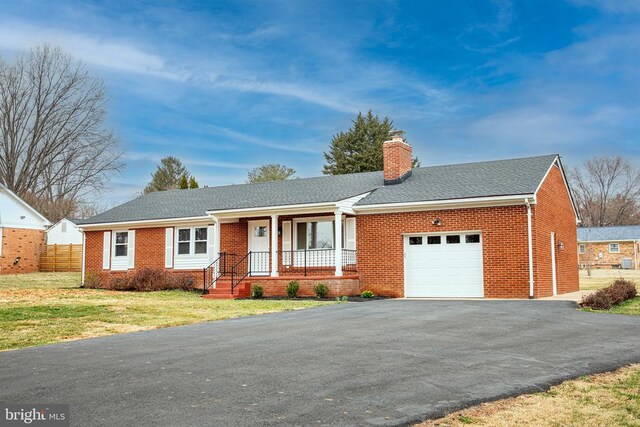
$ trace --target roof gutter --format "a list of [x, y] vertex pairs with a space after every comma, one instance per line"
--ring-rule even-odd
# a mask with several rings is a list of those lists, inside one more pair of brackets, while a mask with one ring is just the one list
[[529, 273], [529, 299], [534, 299], [534, 277], [533, 254], [532, 229], [532, 209], [528, 198], [524, 200], [527, 210], [527, 222], [528, 244], [528, 251]]
[[439, 200], [409, 202], [387, 203], [364, 205], [355, 205], [354, 209], [358, 214], [373, 213], [383, 213], [387, 211], [399, 212], [403, 211], [420, 210], [450, 209], [458, 209], [468, 207], [502, 206], [507, 205], [522, 205], [523, 196], [527, 200], [531, 199], [535, 204], [535, 194], [521, 194], [519, 195], [493, 196], [481, 197]]

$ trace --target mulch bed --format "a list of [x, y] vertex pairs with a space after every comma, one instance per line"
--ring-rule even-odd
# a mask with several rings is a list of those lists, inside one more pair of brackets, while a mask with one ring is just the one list
[[[266, 296], [260, 299], [265, 300], [298, 300], [321, 301], [336, 301], [336, 298], [326, 298], [306, 297], [290, 298], [283, 296]], [[378, 300], [388, 299], [388, 297], [381, 297], [377, 296], [372, 298], [365, 298], [358, 296], [348, 296], [348, 302], [367, 302], [371, 301]], [[237, 298], [240, 299], [252, 299], [250, 298]]]

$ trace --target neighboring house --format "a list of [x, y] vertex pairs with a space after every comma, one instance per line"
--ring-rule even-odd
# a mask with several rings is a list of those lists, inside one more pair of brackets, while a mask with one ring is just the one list
[[630, 226], [588, 227], [582, 228], [578, 228], [578, 251], [580, 268], [609, 268], [640, 269], [640, 225], [633, 225]]
[[76, 224], [76, 220], [64, 218], [47, 230], [46, 239], [48, 245], [81, 245], [83, 237], [82, 232]]
[[205, 287], [212, 297], [231, 297], [231, 287], [235, 295], [248, 295], [249, 284], [263, 286], [265, 295], [282, 295], [289, 280], [299, 280], [301, 294], [311, 296], [313, 284], [328, 283], [331, 295], [354, 295], [368, 289], [379, 295], [398, 297], [465, 297], [516, 298], [539, 297], [578, 290], [576, 223], [578, 219], [558, 155], [411, 169], [411, 147], [398, 136], [384, 143], [384, 171], [270, 182], [150, 193], [79, 223], [85, 234], [85, 272], [109, 280], [148, 266], [194, 277], [196, 287]]
[[0, 274], [28, 273], [38, 271], [39, 256], [45, 241], [45, 230], [51, 223], [34, 209], [5, 186], [0, 183]]

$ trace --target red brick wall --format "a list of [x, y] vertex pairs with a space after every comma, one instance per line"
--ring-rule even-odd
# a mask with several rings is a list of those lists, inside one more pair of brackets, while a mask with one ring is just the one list
[[[632, 269], [638, 269], [638, 255], [640, 252], [640, 244], [633, 242], [620, 242], [612, 241], [610, 242], [582, 242], [585, 246], [585, 253], [579, 255], [579, 263], [586, 267], [589, 263], [593, 269], [603, 269], [620, 268], [623, 259], [628, 258], [632, 260]], [[609, 243], [619, 243], [619, 253], [609, 253]], [[602, 253], [602, 259], [598, 256]]]
[[[554, 166], [547, 176], [537, 194], [536, 204], [533, 208], [534, 252], [534, 297], [552, 296], [551, 232], [555, 232], [556, 248], [556, 266], [557, 290], [559, 294], [579, 290], [576, 219], [571, 203], [570, 197], [563, 180], [562, 173], [558, 167]], [[564, 245], [564, 251], [557, 248], [561, 241]]]
[[384, 142], [383, 147], [384, 177], [385, 180], [393, 180], [402, 177], [404, 174], [412, 169], [412, 150], [410, 145], [400, 140], [395, 140]]
[[251, 286], [258, 285], [263, 287], [265, 296], [286, 296], [286, 287], [291, 280], [297, 280], [299, 284], [299, 296], [316, 296], [313, 287], [320, 283], [326, 284], [329, 288], [329, 292], [328, 297], [347, 296], [356, 296], [360, 294], [360, 285], [358, 279], [350, 278], [337, 279], [335, 278], [326, 278], [309, 276], [301, 278], [299, 277], [284, 277], [273, 278], [267, 277], [263, 278], [257, 277], [251, 277], [247, 279], [250, 282]]
[[[102, 280], [109, 280], [113, 278], [126, 276], [128, 274], [132, 274], [138, 269], [146, 267], [161, 269], [165, 269], [165, 228], [163, 227], [157, 227], [155, 228], [145, 228], [135, 229], [135, 254], [134, 269], [127, 271], [119, 271], [103, 270], [103, 245], [104, 231], [89, 231], [85, 232], [86, 257], [85, 260], [85, 273], [98, 274]], [[166, 269], [174, 274], [193, 276], [197, 288], [202, 287], [203, 281], [203, 273], [202, 269], [192, 270], [180, 270]]]
[[[2, 254], [0, 257], [0, 274], [7, 274], [28, 273], [37, 272], [39, 268], [39, 258], [44, 246], [45, 236], [44, 230], [9, 228], [0, 228], [2, 235]], [[20, 256], [18, 263], [14, 265], [14, 261]]]
[[[384, 214], [360, 215], [356, 220], [358, 259], [358, 270], [362, 289], [369, 289], [377, 294], [402, 298], [404, 294], [404, 278], [403, 233], [437, 233], [451, 231], [482, 231], [484, 266], [485, 298], [526, 298], [528, 294], [528, 270], [527, 227], [526, 206], [514, 206]], [[436, 218], [441, 219], [442, 226], [436, 226], [431, 223]]]

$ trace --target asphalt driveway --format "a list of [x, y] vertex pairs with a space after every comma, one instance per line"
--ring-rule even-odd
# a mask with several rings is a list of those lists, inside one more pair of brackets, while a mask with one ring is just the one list
[[574, 303], [555, 301], [413, 301], [391, 300], [341, 305], [114, 336], [0, 353], [0, 403], [70, 403], [72, 425], [291, 425], [391, 425], [406, 424], [481, 401], [543, 389], [559, 381], [640, 361], [640, 317], [586, 313], [575, 310]]

